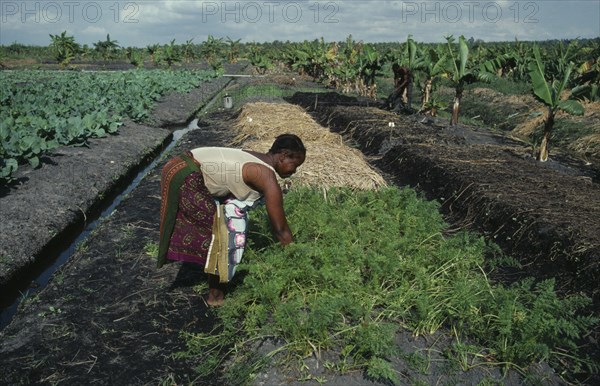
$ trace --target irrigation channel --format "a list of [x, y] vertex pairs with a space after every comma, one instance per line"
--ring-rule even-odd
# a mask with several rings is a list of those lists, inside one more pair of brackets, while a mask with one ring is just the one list
[[[99, 208], [85, 218], [85, 224], [82, 228], [77, 226], [62, 239], [59, 247], [49, 247], [42, 259], [33, 264], [31, 268], [4, 291], [0, 296], [0, 331], [10, 324], [17, 311], [19, 304], [25, 299], [32, 296], [45, 288], [53, 274], [70, 259], [76, 250], [104, 219], [112, 214], [115, 209], [128, 194], [133, 191], [147, 174], [154, 169], [163, 156], [169, 152], [183, 135], [192, 130], [199, 129], [197, 117], [184, 127], [174, 128], [169, 140], [162, 149], [156, 152], [155, 156], [137, 167], [138, 171], [132, 178], [129, 183], [121, 184], [122, 188], [105, 199]], [[207, 111], [220, 99], [221, 91], [226, 89], [230, 82], [241, 75], [223, 75], [230, 79], [196, 114], [201, 114]], [[227, 96], [222, 99], [226, 108], [230, 108], [231, 100]]]

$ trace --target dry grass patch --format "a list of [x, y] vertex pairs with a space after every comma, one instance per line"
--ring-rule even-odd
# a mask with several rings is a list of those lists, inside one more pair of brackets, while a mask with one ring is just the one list
[[587, 101], [583, 103], [585, 109], [585, 113], [583, 118], [590, 127], [593, 133], [577, 139], [569, 145], [569, 149], [580, 153], [596, 157], [600, 157], [600, 102], [591, 102]]
[[290, 133], [298, 135], [304, 143], [307, 149], [307, 156], [305, 162], [291, 179], [293, 185], [306, 186], [312, 186], [327, 189], [333, 187], [346, 187], [364, 190], [372, 190], [386, 185], [385, 181], [382, 176], [369, 165], [360, 151], [349, 147], [345, 145], [340, 135], [332, 132], [317, 123], [305, 110], [298, 106], [284, 103], [272, 103], [258, 102], [244, 105], [238, 117], [235, 127], [238, 133], [232, 144], [251, 150], [263, 152], [268, 151], [274, 140], [279, 134]]

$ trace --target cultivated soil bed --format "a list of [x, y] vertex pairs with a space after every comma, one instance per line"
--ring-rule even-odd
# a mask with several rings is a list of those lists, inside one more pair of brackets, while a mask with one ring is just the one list
[[[172, 264], [156, 270], [154, 260], [145, 251], [146, 246], [158, 240], [159, 188], [160, 169], [166, 159], [162, 159], [158, 164], [85, 241], [40, 294], [25, 299], [12, 323], [0, 333], [1, 383], [10, 384], [217, 384], [218, 373], [209, 379], [198, 379], [193, 369], [197, 363], [190, 359], [173, 358], [172, 354], [186, 348], [180, 332], [211, 331], [216, 315], [205, 303], [206, 294], [203, 274], [192, 266]], [[435, 120], [398, 115], [377, 108], [372, 102], [331, 94], [297, 93], [287, 101], [308, 108], [324, 126], [344, 134], [346, 139], [372, 157], [372, 164], [384, 172], [392, 183], [415, 185], [431, 198], [439, 200], [454, 228], [466, 227], [483, 231], [524, 264], [524, 269], [505, 279], [532, 274], [539, 278], [558, 277], [557, 286], [566, 293], [585, 292], [598, 301], [597, 281], [600, 249], [600, 193], [596, 166], [580, 166], [575, 160], [563, 163], [555, 159], [542, 165], [531, 158], [527, 146], [482, 129], [461, 126], [450, 129]], [[73, 184], [96, 195], [110, 188], [94, 188], [100, 179], [99, 173], [118, 183], [111, 162], [122, 146], [127, 149], [120, 163], [136, 163], [162, 146], [170, 131], [158, 127], [185, 124], [207, 97], [207, 88], [188, 95], [175, 97], [155, 110], [155, 127], [132, 127], [130, 143], [117, 146], [119, 135], [92, 143], [89, 149], [66, 149], [45, 162], [23, 186], [40, 179], [42, 186], [55, 185], [58, 192]], [[45, 202], [35, 192], [21, 207], [5, 204], [15, 190], [1, 196], [3, 234], [8, 231], [20, 241], [24, 259], [44, 252], [32, 242], [53, 233], [58, 238], [71, 221], [67, 219], [51, 228], [32, 214], [48, 212], [49, 217], [62, 213], [83, 219], [83, 215], [70, 204], [80, 199]], [[420, 373], [400, 358], [393, 363], [407, 383], [446, 384], [476, 384], [487, 378], [503, 384], [524, 384], [524, 377], [512, 371], [504, 377], [499, 369], [481, 366], [467, 372], [449, 370], [442, 358], [433, 357], [429, 370]], [[199, 128], [186, 134], [167, 156], [198, 146], [226, 146], [232, 138], [236, 111], [219, 111], [200, 117]], [[433, 337], [415, 338], [410, 333], [399, 334], [397, 342], [404, 352], [437, 353], [451, 342], [443, 331]], [[316, 358], [309, 371], [335, 385], [380, 385], [359, 373], [340, 376], [331, 375]], [[258, 375], [256, 384], [318, 384], [317, 380], [299, 382], [285, 369], [272, 368]], [[86, 159], [86, 173], [55, 174], [59, 165], [76, 165], [87, 152], [96, 150], [96, 162]], [[542, 384], [563, 384], [548, 366], [540, 364], [530, 370]], [[131, 150], [145, 137], [150, 136], [147, 152]], [[597, 346], [593, 335], [584, 342], [593, 351]], [[25, 213], [28, 217], [18, 224], [18, 213]], [[337, 353], [324, 353], [324, 359], [336, 357]], [[172, 118], [172, 111], [181, 111], [180, 118]], [[223, 83], [209, 93], [214, 96]], [[4, 250], [8, 242], [3, 239], [0, 244]]]

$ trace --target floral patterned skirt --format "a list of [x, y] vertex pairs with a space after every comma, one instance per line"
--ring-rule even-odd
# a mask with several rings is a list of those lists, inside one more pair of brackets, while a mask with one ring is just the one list
[[178, 209], [166, 257], [170, 260], [195, 263], [204, 267], [212, 237], [212, 228], [214, 216], [216, 212], [216, 205], [214, 199], [207, 189], [201, 172], [193, 172], [186, 177], [179, 191]]

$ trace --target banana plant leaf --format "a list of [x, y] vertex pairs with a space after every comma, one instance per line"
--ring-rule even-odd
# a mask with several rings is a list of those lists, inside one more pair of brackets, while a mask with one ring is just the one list
[[569, 99], [569, 100], [560, 101], [558, 104], [558, 108], [559, 108], [570, 114], [578, 116], [582, 116], [584, 114], [585, 110], [582, 104], [578, 101]]
[[552, 95], [553, 94], [550, 86], [545, 78], [544, 71], [544, 67], [540, 55], [537, 45], [534, 49], [534, 54], [535, 60], [529, 63], [529, 73], [531, 78], [533, 89], [534, 94], [541, 100], [545, 103], [550, 106], [554, 106], [554, 101]]

